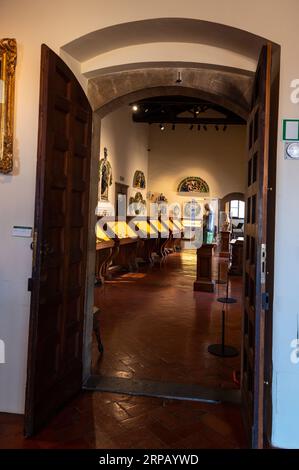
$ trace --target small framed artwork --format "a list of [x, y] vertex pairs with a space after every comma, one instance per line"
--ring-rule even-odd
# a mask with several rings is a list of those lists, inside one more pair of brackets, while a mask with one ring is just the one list
[[133, 187], [136, 188], [140, 189], [144, 189], [146, 188], [146, 184], [144, 172], [137, 170], [134, 175], [133, 182]]

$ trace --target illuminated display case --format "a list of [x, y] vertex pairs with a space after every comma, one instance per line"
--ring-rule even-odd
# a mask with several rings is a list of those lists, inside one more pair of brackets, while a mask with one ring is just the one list
[[167, 226], [169, 230], [172, 234], [173, 237], [177, 238], [181, 236], [181, 229], [172, 221], [174, 220], [169, 219], [165, 221], [163, 219], [163, 223]]
[[138, 229], [137, 234], [142, 238], [157, 238], [158, 234], [154, 227], [146, 220], [141, 220], [137, 221], [133, 221], [133, 223]]
[[96, 228], [96, 235], [97, 243], [104, 242], [102, 241], [107, 241], [111, 240], [111, 239], [102, 228], [97, 225]]
[[110, 237], [114, 238], [123, 239], [129, 238], [133, 239], [137, 239], [139, 237], [138, 236], [134, 230], [129, 226], [127, 222], [123, 221], [110, 221], [108, 222], [107, 223], [107, 232]]
[[153, 220], [151, 218], [150, 223], [161, 237], [162, 238], [168, 238], [169, 234], [169, 228], [164, 224], [164, 220], [162, 223], [159, 219]]
[[177, 219], [173, 219], [172, 223], [173, 221], [173, 223], [177, 228], [181, 233], [184, 230], [184, 226], [181, 221]]

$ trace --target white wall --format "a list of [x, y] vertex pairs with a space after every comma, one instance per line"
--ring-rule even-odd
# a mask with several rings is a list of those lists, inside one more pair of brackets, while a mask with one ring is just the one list
[[[16, 168], [13, 176], [0, 176], [0, 205], [1, 209], [0, 240], [0, 338], [6, 341], [6, 364], [0, 364], [0, 410], [22, 412], [24, 408], [24, 400], [29, 313], [29, 295], [26, 289], [26, 280], [31, 270], [31, 253], [28, 240], [11, 238], [11, 229], [14, 224], [33, 225], [40, 61], [40, 44], [45, 43], [58, 53], [64, 44], [89, 32], [120, 23], [158, 17], [172, 17], [195, 18], [225, 24], [260, 35], [278, 43], [282, 46], [277, 167], [277, 211], [273, 353], [273, 425], [272, 444], [279, 447], [299, 447], [299, 435], [297, 431], [299, 418], [299, 385], [298, 376], [299, 366], [290, 362], [290, 341], [296, 337], [299, 281], [298, 272], [299, 240], [296, 235], [299, 231], [298, 198], [299, 162], [284, 160], [281, 138], [281, 121], [283, 117], [299, 118], [299, 105], [290, 101], [290, 81], [299, 77], [298, 44], [298, 0], [286, 0], [282, 2], [270, 0], [253, 0], [247, 2], [236, 0], [186, 0], [182, 2], [154, 0], [148, 2], [137, 0], [84, 0], [23, 0], [1, 0], [0, 37], [16, 37], [18, 42], [18, 59], [16, 83], [16, 99], [15, 148]], [[159, 51], [163, 45], [157, 43], [156, 47]], [[126, 57], [122, 57], [122, 62], [126, 63]]]
[[202, 129], [198, 131], [196, 127], [191, 131], [187, 125], [177, 125], [174, 131], [168, 125], [164, 131], [154, 124], [150, 126], [149, 178], [149, 188], [151, 192], [163, 193], [170, 203], [177, 202], [182, 203], [186, 201], [186, 197], [177, 194], [177, 189], [181, 180], [189, 176], [198, 176], [204, 179], [209, 185], [211, 198], [221, 198], [232, 192], [245, 192], [246, 161], [246, 126], [229, 126], [224, 133], [221, 126], [218, 132], [213, 126], [208, 126], [207, 132]]
[[[113, 182], [109, 189], [109, 201], [114, 205], [115, 199], [115, 182], [119, 182], [128, 185], [128, 199], [138, 191], [142, 193], [145, 199], [147, 188], [143, 190], [133, 188], [133, 178], [136, 170], [140, 170], [144, 172], [147, 184], [148, 162], [148, 144], [149, 132], [148, 125], [140, 123], [134, 123], [132, 120], [132, 112], [129, 106], [124, 106], [104, 117], [101, 122], [101, 136], [100, 140], [101, 154], [101, 159], [104, 154], [104, 146], [108, 151], [108, 159], [112, 167], [113, 177]], [[121, 177], [125, 178], [121, 181]]]

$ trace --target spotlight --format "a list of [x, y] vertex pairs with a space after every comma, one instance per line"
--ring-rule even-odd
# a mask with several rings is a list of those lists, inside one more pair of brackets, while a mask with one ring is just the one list
[[163, 131], [165, 130], [165, 125], [161, 123], [160, 126], [160, 130]]
[[137, 104], [135, 104], [132, 106], [132, 110], [135, 112], [138, 111], [139, 108]]
[[220, 126], [216, 125], [215, 126], [216, 131], [219, 131], [219, 127]]
[[195, 114], [198, 115], [200, 112], [198, 108], [195, 110]]
[[204, 125], [203, 128], [206, 132], [208, 130], [206, 125]]
[[175, 124], [172, 124], [172, 129], [174, 132], [175, 128]]
[[198, 124], [197, 129], [199, 132], [201, 129], [201, 128], [200, 124]]
[[189, 129], [192, 130], [194, 126], [192, 125], [194, 124], [191, 124]]
[[224, 125], [223, 127], [223, 131], [226, 131], [227, 127], [227, 125]]
[[148, 108], [145, 108], [144, 112], [146, 113], [150, 110]]

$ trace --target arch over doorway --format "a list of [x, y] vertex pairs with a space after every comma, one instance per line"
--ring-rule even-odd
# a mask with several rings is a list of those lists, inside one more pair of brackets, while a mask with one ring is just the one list
[[102, 28], [88, 33], [62, 46], [62, 49], [80, 62], [88, 60], [98, 55], [107, 53], [112, 50], [134, 45], [150, 43], [175, 42], [202, 44], [207, 44], [229, 50], [254, 59], [257, 59], [261, 46], [270, 40], [244, 30], [223, 24], [192, 18], [173, 17], [155, 18], [121, 23]]
[[[133, 102], [152, 97], [165, 95], [172, 96], [180, 94], [182, 96], [204, 99], [213, 103], [221, 105], [225, 107], [246, 120], [248, 116], [248, 108], [233, 100], [234, 95], [231, 88], [232, 97], [228, 96], [222, 96], [220, 87], [216, 93], [207, 92], [199, 87], [178, 86], [168, 85], [143, 87], [132, 91], [132, 84], [129, 80], [125, 80], [121, 87], [122, 78], [118, 77], [119, 81], [119, 89], [114, 88], [110, 81], [111, 93], [109, 100], [103, 99], [103, 93], [99, 94], [98, 108], [93, 94], [98, 92], [98, 90], [104, 91], [101, 87], [101, 81], [106, 78], [99, 75], [97, 84], [97, 91], [94, 87], [94, 79], [90, 81], [91, 87], [88, 88], [88, 96], [94, 109], [94, 135], [91, 167], [90, 190], [90, 199], [91, 207], [97, 207], [98, 187], [98, 158], [100, 146], [101, 124], [101, 120], [108, 114], [123, 106], [128, 105]], [[87, 304], [90, 307], [86, 314], [84, 337], [83, 357], [84, 377], [87, 378], [90, 372], [91, 358], [90, 339], [92, 335], [92, 321], [91, 308], [94, 300], [93, 287], [88, 292]], [[90, 217], [89, 240], [88, 244], [89, 248], [87, 275], [88, 283], [93, 286], [94, 278], [95, 252], [94, 254], [95, 238], [94, 228], [96, 223], [96, 216], [93, 212]], [[146, 86], [146, 81], [139, 81], [139, 88], [143, 82]], [[161, 79], [163, 79], [164, 74], [162, 69], [161, 75]], [[241, 193], [230, 193], [233, 194], [243, 194]], [[244, 193], [242, 196], [244, 201]], [[251, 82], [250, 93], [252, 84]]]
[[220, 201], [219, 206], [219, 210], [221, 211], [225, 211], [225, 207], [226, 203], [232, 201], [232, 200], [236, 200], [245, 201], [245, 197], [244, 193], [236, 192], [232, 192], [223, 197]]
[[[87, 288], [91, 287], [92, 289], [92, 284], [94, 276], [94, 264], [93, 262], [92, 271], [87, 280]], [[91, 230], [91, 235], [93, 232], [93, 235], [92, 240], [88, 240], [90, 241], [88, 249], [89, 249], [89, 252], [92, 252], [92, 246], [94, 251], [94, 244], [95, 246], [94, 240], [94, 232], [95, 231]], [[214, 94], [219, 97], [223, 96], [223, 93], [221, 93], [221, 86], [220, 89], [217, 87], [217, 83], [216, 81], [216, 86], [214, 89], [214, 93], [210, 93], [213, 95]], [[86, 311], [91, 311], [92, 309], [91, 308], [92, 304], [88, 298], [87, 300], [87, 306]], [[128, 100], [129, 98], [130, 93], [124, 91], [120, 96], [127, 97], [124, 99]], [[94, 143], [94, 147], [93, 151], [97, 153], [98, 154], [97, 150], [98, 142], [96, 142], [96, 137], [95, 135]], [[90, 336], [91, 338], [90, 331], [86, 342], [88, 349], [90, 345]], [[89, 324], [91, 327], [91, 318], [86, 318], [85, 321], [85, 325]], [[92, 228], [94, 228], [94, 223], [92, 214], [90, 214], [90, 221], [92, 225]], [[133, 90], [134, 92], [136, 91], [140, 91], [140, 90], [143, 85], [142, 81], [139, 85], [138, 89]], [[97, 178], [97, 172], [93, 170], [96, 168], [92, 168], [92, 174], [96, 176]], [[100, 121], [100, 119], [101, 113], [97, 114], [95, 113], [97, 116], [98, 121]], [[110, 99], [110, 102], [114, 101], [115, 97]], [[91, 206], [93, 202], [93, 198], [91, 198]], [[200, 86], [199, 85], [198, 89], [202, 91]], [[224, 95], [226, 99], [229, 96], [225, 95]], [[205, 94], [208, 90], [204, 90]], [[233, 30], [236, 28], [230, 28]], [[152, 88], [154, 87], [148, 87], [149, 88], [147, 89]], [[96, 161], [95, 158], [92, 160]], [[176, 94], [177, 92], [177, 87], [176, 89]], [[197, 88], [196, 85], [194, 88]], [[108, 99], [107, 104], [109, 101]], [[220, 45], [220, 40], [219, 43]], [[89, 261], [90, 263], [90, 258]], [[89, 363], [88, 366], [90, 365]]]
[[[249, 115], [245, 105], [242, 111], [242, 104], [238, 99], [234, 102], [233, 86], [227, 90], [221, 84], [222, 79], [221, 74], [218, 74], [218, 81], [207, 83], [213, 86], [209, 89], [203, 89], [200, 82], [192, 81], [190, 73], [189, 86], [178, 86], [174, 84], [175, 75], [170, 75], [172, 83], [167, 83], [167, 74], [160, 76], [162, 83], [157, 84], [155, 80], [147, 82], [143, 80], [142, 70], [136, 82], [128, 80], [123, 83], [123, 87], [112, 89], [107, 94], [103, 93], [98, 102], [94, 107], [95, 113], [99, 122], [107, 114], [115, 110], [121, 106], [150, 97], [167, 94], [172, 95], [178, 94], [188, 96], [199, 96], [234, 111], [245, 119]], [[277, 137], [274, 121], [275, 117], [275, 113], [271, 117], [270, 121], [271, 131], [271, 137], [273, 141], [271, 156], [274, 166], [275, 154], [275, 144]], [[223, 204], [233, 199], [244, 200], [245, 198], [243, 193], [231, 193], [222, 198]], [[96, 82], [94, 77], [90, 82], [91, 86], [96, 86], [93, 90], [89, 88], [90, 97], [93, 92], [100, 93], [104, 90], [98, 86], [103, 77], [98, 77]], [[278, 93], [278, 89], [273, 90], [274, 106], [276, 110]], [[278, 75], [279, 73], [279, 53], [274, 62]], [[113, 81], [113, 76], [107, 77], [110, 81], [110, 85], [114, 85], [117, 81]], [[86, 345], [90, 339], [90, 333], [87, 333]], [[259, 441], [256, 445], [261, 446], [261, 436], [259, 433]], [[116, 78], [121, 80], [121, 74], [119, 74]], [[271, 324], [269, 330], [269, 336], [271, 333]], [[87, 370], [90, 364], [85, 364]], [[267, 413], [270, 417], [270, 412], [267, 408]], [[269, 349], [269, 341], [266, 348]], [[150, 72], [148, 68], [145, 72]], [[251, 87], [249, 94], [251, 96]], [[155, 71], [159, 71], [158, 67]]]

